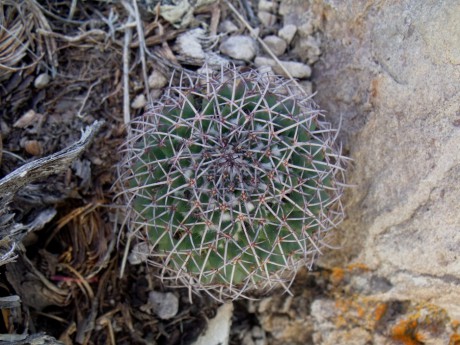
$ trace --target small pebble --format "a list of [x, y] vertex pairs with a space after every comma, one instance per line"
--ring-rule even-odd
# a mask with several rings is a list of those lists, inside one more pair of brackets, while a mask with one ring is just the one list
[[146, 104], [147, 103], [146, 98], [144, 95], [145, 94], [141, 94], [137, 95], [131, 104], [131, 107], [134, 109], [139, 109], [143, 108]]
[[[281, 61], [281, 63], [288, 72], [295, 78], [304, 79], [310, 77], [311, 73], [311, 68], [307, 65], [299, 62], [287, 61]], [[256, 67], [267, 66], [272, 67], [275, 73], [283, 76], [287, 77], [282, 68], [273, 60], [269, 58], [263, 57], [256, 57], [255, 62]]]
[[132, 248], [130, 253], [128, 257], [128, 260], [131, 265], [137, 265], [146, 262], [148, 258], [150, 252], [148, 244], [144, 242], [142, 242], [137, 244]]
[[154, 313], [161, 319], [165, 319], [164, 320], [173, 318], [177, 314], [179, 307], [179, 301], [177, 296], [170, 292], [164, 293], [163, 292], [151, 291], [149, 294], [149, 303], [152, 305]]
[[166, 77], [159, 71], [158, 70], [154, 70], [150, 75], [148, 78], [148, 83], [150, 88], [155, 89], [160, 89], [164, 87], [167, 83], [168, 81]]
[[276, 11], [276, 3], [273, 1], [263, 0], [259, 0], [258, 6], [258, 10], [261, 11], [263, 11], [275, 13]]
[[239, 30], [238, 29], [238, 28], [232, 21], [228, 20], [224, 20], [219, 26], [219, 31], [222, 33], [231, 33]]
[[37, 122], [39, 116], [41, 116], [41, 115], [37, 113], [32, 109], [22, 115], [13, 125], [13, 127], [18, 128], [24, 128]]
[[265, 57], [261, 57], [259, 56], [255, 58], [254, 62], [255, 66], [260, 68], [261, 67], [268, 66], [273, 68], [276, 63], [273, 59]]
[[314, 27], [312, 22], [311, 20], [309, 21], [299, 26], [298, 25], [297, 31], [300, 37], [307, 37], [314, 33]]
[[[298, 62], [288, 61], [283, 61], [281, 62], [285, 69], [295, 78], [303, 79], [307, 78], [311, 76], [311, 67], [306, 64]], [[286, 76], [284, 72], [280, 66], [277, 65], [273, 67], [273, 68], [275, 72], [280, 74], [281, 75]]]
[[257, 15], [260, 21], [265, 27], [269, 27], [273, 26], [276, 22], [277, 17], [274, 15], [266, 11], [259, 11]]
[[43, 74], [38, 75], [34, 81], [34, 84], [35, 88], [40, 89], [44, 88], [49, 84], [50, 80], [50, 76], [46, 73], [41, 73]]
[[270, 35], [271, 36], [266, 36], [263, 40], [265, 44], [269, 47], [276, 56], [281, 56], [286, 51], [287, 45], [286, 41], [279, 37], [278, 36]]
[[176, 39], [176, 43], [174, 48], [179, 54], [193, 59], [203, 60], [207, 57], [203, 49], [202, 43], [206, 38], [206, 33], [204, 29], [200, 28], [195, 29], [189, 30], [179, 35]]
[[151, 90], [150, 91], [150, 99], [153, 100], [157, 100], [161, 98], [162, 94], [163, 93], [161, 89], [153, 89]]
[[307, 36], [309, 37], [303, 38], [303, 37], [296, 41], [295, 47], [292, 51], [297, 54], [303, 61], [307, 61], [311, 64], [318, 60], [321, 53], [320, 45], [321, 45], [320, 39], [312, 36]]
[[255, 40], [248, 36], [237, 35], [230, 37], [221, 44], [219, 49], [222, 53], [231, 57], [232, 58], [240, 60], [251, 61], [256, 54], [257, 49], [257, 45]]
[[287, 44], [290, 44], [292, 41], [297, 31], [297, 27], [293, 24], [287, 24], [289, 25], [285, 25], [282, 29], [279, 30], [278, 35], [280, 37], [285, 40]]
[[34, 156], [39, 156], [43, 154], [43, 149], [41, 143], [36, 140], [28, 140], [24, 142], [24, 148], [26, 152]]

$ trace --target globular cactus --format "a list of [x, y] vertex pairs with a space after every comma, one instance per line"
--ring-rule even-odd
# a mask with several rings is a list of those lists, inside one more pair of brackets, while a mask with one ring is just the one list
[[341, 220], [343, 213], [340, 202], [343, 178], [343, 158], [334, 145], [334, 132], [329, 125], [321, 120], [322, 116], [309, 97], [300, 96], [291, 83], [279, 78], [269, 77], [253, 70], [242, 71], [233, 68], [214, 73], [209, 72], [194, 78], [182, 76], [178, 86], [169, 87], [164, 97], [143, 115], [132, 121], [129, 136], [124, 148], [125, 158], [120, 167], [119, 181], [122, 188], [121, 194], [128, 211], [127, 222], [131, 230], [147, 236], [152, 248], [153, 263], [162, 267], [162, 277], [175, 279], [195, 290], [205, 290], [220, 298], [235, 298], [244, 294], [248, 289], [264, 289], [290, 280], [299, 266], [312, 261], [320, 251], [325, 234]]

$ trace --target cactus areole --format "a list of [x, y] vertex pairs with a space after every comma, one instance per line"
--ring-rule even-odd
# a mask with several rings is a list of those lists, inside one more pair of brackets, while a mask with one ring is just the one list
[[128, 138], [124, 148], [125, 158], [120, 167], [121, 195], [127, 208], [129, 228], [148, 238], [152, 248], [153, 262], [162, 267], [162, 276], [177, 280], [195, 289], [218, 292], [218, 298], [235, 298], [242, 295], [249, 289], [270, 287], [291, 279], [297, 268], [312, 261], [320, 251], [325, 234], [341, 220], [343, 215], [340, 200], [343, 178], [343, 158], [334, 145], [334, 134], [309, 97], [300, 96], [293, 85], [285, 80], [260, 74], [256, 71], [241, 72], [234, 68], [187, 78], [182, 74], [180, 85], [169, 87], [164, 97], [143, 115], [132, 121]]

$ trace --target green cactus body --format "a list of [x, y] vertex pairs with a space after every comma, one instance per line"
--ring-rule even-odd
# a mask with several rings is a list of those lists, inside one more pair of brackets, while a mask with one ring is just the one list
[[171, 87], [161, 101], [141, 117], [133, 121], [120, 177], [129, 214], [129, 224], [132, 229], [145, 229], [164, 273], [198, 289], [218, 289], [223, 296], [234, 297], [249, 288], [270, 286], [274, 282], [283, 280], [301, 264], [309, 261], [319, 252], [324, 234], [340, 220], [342, 213], [340, 202], [343, 159], [333, 145], [333, 131], [320, 120], [320, 112], [313, 108], [311, 100], [296, 97], [286, 82], [279, 79], [269, 81], [255, 71], [239, 72], [234, 68], [215, 75], [203, 75], [191, 81], [190, 86]]

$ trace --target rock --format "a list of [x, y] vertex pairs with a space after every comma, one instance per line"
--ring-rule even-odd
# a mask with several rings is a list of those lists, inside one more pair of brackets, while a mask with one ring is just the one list
[[266, 336], [264, 330], [257, 326], [254, 326], [250, 331], [245, 334], [241, 342], [242, 345], [267, 345], [267, 341]]
[[151, 291], [149, 294], [149, 303], [152, 308], [154, 313], [161, 319], [167, 320], [173, 318], [177, 314], [179, 306], [179, 302], [178, 297], [174, 294], [170, 292], [164, 293], [163, 292]]
[[140, 242], [133, 247], [128, 257], [128, 262], [132, 265], [137, 265], [146, 262], [150, 253], [149, 247], [148, 243], [144, 242]]
[[313, 1], [297, 0], [281, 0], [279, 8], [279, 14], [283, 16], [283, 24], [284, 26], [292, 24], [299, 28], [306, 24], [311, 25], [314, 27], [319, 27], [321, 23], [322, 13], [320, 12], [321, 8], [319, 8], [318, 13], [313, 12], [319, 4], [313, 5]]
[[311, 36], [305, 37], [307, 38], [302, 37], [297, 40], [296, 41], [293, 51], [301, 60], [310, 64], [316, 62], [321, 54], [320, 46], [321, 42], [319, 36], [318, 38]]
[[50, 80], [50, 76], [46, 73], [41, 73], [43, 74], [38, 75], [34, 81], [34, 87], [38, 89], [40, 89], [44, 88], [49, 84]]
[[153, 71], [148, 78], [148, 83], [150, 88], [155, 89], [160, 89], [164, 87], [168, 82], [167, 78], [159, 71], [157, 70], [153, 70]]
[[307, 22], [302, 24], [297, 27], [297, 32], [300, 37], [306, 38], [313, 34], [314, 32], [314, 28], [312, 20]]
[[[200, 0], [196, 1], [180, 0], [173, 0], [169, 1], [161, 2], [160, 10], [159, 12], [164, 19], [175, 26], [177, 28], [183, 28], [187, 26], [192, 22], [193, 18], [193, 11], [198, 8], [211, 5], [216, 0]], [[157, 13], [157, 9], [154, 5], [150, 7], [151, 12]], [[151, 3], [156, 3], [152, 1]]]
[[284, 26], [280, 29], [278, 33], [278, 36], [285, 40], [287, 44], [290, 44], [292, 41], [297, 31], [297, 27], [296, 26], [292, 24], [289, 24]]
[[192, 345], [228, 345], [229, 341], [231, 321], [233, 314], [233, 305], [231, 302], [223, 305], [218, 309], [216, 315], [213, 319], [209, 320], [205, 333], [200, 336]]
[[36, 112], [32, 109], [30, 109], [19, 118], [13, 125], [13, 127], [18, 128], [25, 128], [29, 126], [34, 126], [38, 123], [43, 122], [45, 116]]
[[266, 11], [259, 11], [257, 15], [261, 23], [266, 27], [272, 27], [276, 22], [277, 17], [274, 15]]
[[272, 67], [268, 66], [261, 66], [257, 68], [257, 69], [262, 76], [262, 78], [268, 82], [273, 81], [276, 76], [276, 75], [273, 70]]
[[[311, 68], [307, 65], [302, 63], [291, 61], [281, 61], [281, 63], [284, 67], [292, 76], [292, 77], [302, 79], [310, 77], [311, 73]], [[257, 57], [254, 62], [257, 67], [268, 66], [272, 67], [275, 73], [283, 76], [287, 77], [282, 68], [273, 60], [269, 58], [263, 57]]]
[[131, 104], [131, 108], [135, 109], [139, 109], [144, 108], [147, 102], [146, 98], [144, 94], [140, 94], [135, 97]]
[[258, 10], [272, 13], [276, 13], [277, 9], [277, 5], [275, 1], [261, 0], [259, 0], [258, 5]]
[[312, 82], [311, 82], [307, 80], [300, 80], [299, 83], [304, 91], [307, 95], [312, 95], [313, 93], [313, 86]]
[[206, 35], [205, 30], [200, 28], [189, 30], [181, 34], [177, 37], [176, 42], [174, 49], [182, 56], [198, 60], [205, 60], [206, 55], [203, 49], [202, 43], [205, 39]]
[[222, 33], [231, 33], [237, 31], [238, 31], [238, 27], [230, 20], [225, 20], [219, 24], [219, 31]]
[[[324, 256], [320, 265], [346, 264], [345, 257], [354, 258], [365, 265], [377, 275], [388, 280], [392, 287], [384, 294], [387, 299], [428, 301], [445, 309], [452, 320], [460, 318], [458, 281], [460, 276], [460, 262], [458, 258], [460, 213], [458, 209], [460, 190], [458, 179], [460, 175], [460, 113], [460, 74], [457, 51], [460, 38], [460, 4], [455, 0], [422, 2], [410, 0], [404, 4], [397, 2], [386, 3], [379, 10], [378, 16], [372, 14], [372, 9], [363, 10], [358, 1], [351, 0], [343, 2], [335, 1], [333, 7], [325, 7], [322, 11], [327, 20], [324, 27], [323, 55], [315, 66], [316, 100], [336, 127], [342, 122], [340, 136], [353, 161], [353, 169], [349, 171], [348, 183], [357, 186], [348, 190], [345, 207], [348, 217], [337, 232], [341, 249]], [[363, 19], [360, 23], [355, 22], [358, 17]]]
[[251, 61], [256, 54], [257, 50], [257, 45], [255, 40], [248, 36], [239, 35], [237, 36], [231, 36], [221, 44], [219, 49], [223, 54], [227, 55], [232, 58], [240, 60]]
[[281, 56], [286, 51], [287, 45], [286, 41], [279, 37], [278, 36], [270, 35], [271, 36], [266, 36], [263, 40], [263, 41], [272, 51], [276, 56]]
[[24, 143], [24, 147], [25, 151], [31, 155], [35, 156], [39, 156], [43, 154], [43, 148], [40, 142], [36, 140], [26, 140]]

